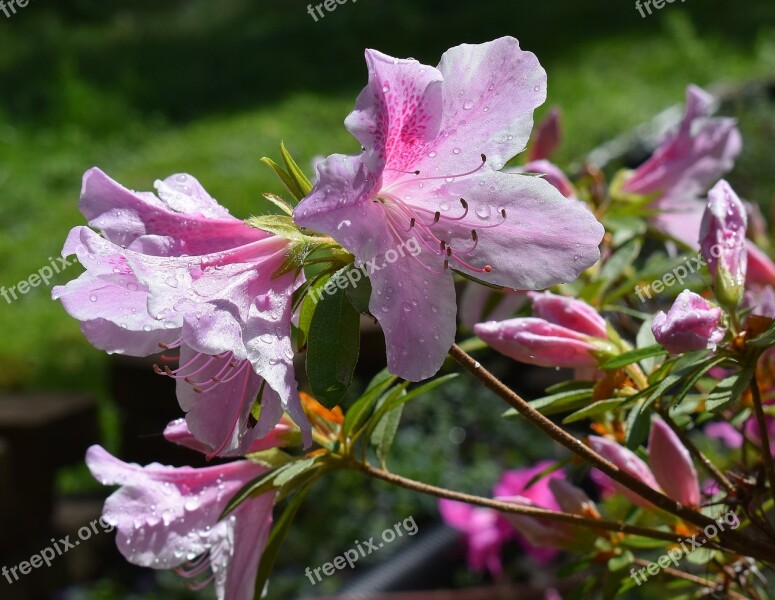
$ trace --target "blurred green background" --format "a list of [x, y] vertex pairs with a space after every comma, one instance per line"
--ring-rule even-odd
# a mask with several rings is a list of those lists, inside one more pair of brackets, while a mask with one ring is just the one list
[[[471, 1], [451, 0], [366, 0], [342, 5], [317, 23], [308, 15], [305, 2], [293, 0], [112, 0], [35, 0], [11, 18], [0, 16], [0, 285], [10, 287], [46, 265], [59, 251], [70, 227], [84, 223], [76, 208], [82, 172], [95, 164], [132, 189], [150, 190], [155, 179], [180, 171], [190, 172], [235, 215], [246, 217], [266, 210], [261, 192], [283, 192], [272, 174], [258, 162], [262, 155], [275, 156], [282, 139], [303, 166], [315, 156], [358, 149], [341, 124], [366, 80], [363, 51], [367, 47], [433, 64], [448, 47], [512, 34], [537, 55], [549, 74], [549, 99], [538, 118], [553, 104], [563, 107], [566, 138], [556, 162], [564, 166], [583, 157], [589, 150], [683, 100], [685, 84], [730, 85], [775, 76], [775, 4], [770, 0], [692, 0], [671, 4], [643, 20], [632, 2], [613, 0]], [[502, 466], [523, 466], [543, 454], [533, 435], [513, 423], [501, 423], [499, 403], [462, 382], [408, 410], [393, 466], [397, 472], [462, 489], [487, 493]], [[121, 426], [107, 393], [106, 357], [87, 345], [77, 326], [40, 286], [10, 305], [0, 298], [0, 390], [65, 389], [90, 391], [100, 398], [106, 443], [115, 447]], [[287, 565], [319, 565], [347, 548], [358, 535], [372, 535], [408, 515], [432, 515], [435, 502], [407, 495], [373, 491], [385, 488], [349, 478], [324, 486], [287, 547]], [[775, 191], [771, 162], [775, 125], [772, 107], [765, 103], [739, 113], [747, 149], [733, 180], [750, 199], [769, 204]], [[303, 568], [283, 566], [271, 592], [277, 599], [311, 592], [301, 581]], [[89, 484], [82, 469], [61, 477], [60, 492], [77, 491]], [[95, 588], [94, 597], [125, 597], [127, 590], [105, 580]], [[450, 432], [460, 425], [466, 429], [465, 443], [450, 444]], [[60, 284], [78, 273], [77, 265], [56, 280]], [[326, 581], [328, 591], [339, 589], [339, 579]], [[476, 582], [475, 576], [461, 575], [461, 581]]]

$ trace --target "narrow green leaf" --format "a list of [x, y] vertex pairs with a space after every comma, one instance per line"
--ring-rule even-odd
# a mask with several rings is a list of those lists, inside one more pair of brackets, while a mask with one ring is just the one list
[[624, 353], [608, 361], [601, 366], [606, 370], [611, 370], [624, 367], [647, 358], [666, 355], [667, 351], [660, 345], [655, 345], [642, 348], [638, 348]]
[[264, 193], [263, 196], [266, 200], [270, 202], [276, 206], [286, 214], [292, 217], [293, 209], [284, 199], [279, 196], [275, 194], [268, 193]]
[[[345, 291], [337, 287], [331, 295], [325, 294], [321, 299], [313, 315], [309, 329], [307, 360], [306, 367], [311, 389], [316, 399], [327, 408], [333, 408], [343, 399], [352, 382], [354, 370], [359, 356], [360, 340], [360, 316], [347, 299]], [[345, 269], [341, 269], [334, 277], [341, 273]]]
[[293, 197], [300, 201], [305, 196], [297, 184], [287, 171], [270, 158], [264, 156], [261, 161], [272, 169], [279, 177]]
[[375, 427], [370, 439], [372, 445], [375, 449], [377, 457], [382, 467], [386, 468], [386, 460], [394, 441], [399, 426], [403, 411], [404, 405], [402, 404], [388, 412]]
[[309, 194], [312, 188], [312, 184], [297, 164], [288, 151], [283, 142], [282, 141], [280, 150], [282, 158], [286, 166], [287, 172], [298, 188], [302, 196], [296, 198], [300, 201], [304, 197]]
[[620, 407], [627, 399], [623, 398], [617, 398], [613, 399], [610, 399], [598, 401], [593, 404], [575, 412], [564, 419], [562, 424], [569, 424], [601, 414]]
[[[579, 409], [586, 405], [591, 401], [593, 394], [593, 390], [589, 388], [555, 394], [538, 399], [529, 403], [531, 406], [546, 416]], [[502, 416], [507, 417], [515, 416], [519, 414], [516, 410], [511, 409]]]
[[318, 458], [314, 457], [312, 458], [304, 459], [295, 461], [289, 464], [281, 471], [276, 476], [273, 483], [274, 487], [283, 487], [298, 476], [308, 470], [316, 464]]
[[750, 382], [753, 376], [753, 369], [744, 369], [721, 381], [709, 395], [706, 404], [706, 410], [713, 412], [717, 412], [729, 404], [738, 400]]
[[757, 347], [767, 347], [775, 345], [775, 322], [773, 322], [767, 330], [755, 338], [747, 342], [746, 346]]
[[291, 217], [286, 215], [262, 215], [247, 219], [246, 223], [250, 226], [292, 241], [303, 242], [308, 241], [310, 238], [302, 233]]
[[343, 428], [343, 433], [345, 437], [349, 436], [352, 431], [356, 431], [363, 423], [366, 419], [378, 400], [394, 382], [396, 378], [388, 373], [387, 370], [383, 370], [378, 376], [379, 380], [373, 381], [364, 393], [350, 408], [346, 413]]
[[[643, 244], [639, 238], [633, 238], [615, 251], [607, 261], [605, 261], [598, 278], [606, 283], [598, 292], [603, 295], [607, 289], [616, 282], [625, 270], [632, 265], [640, 253]], [[607, 298], [603, 303], [608, 303]]]

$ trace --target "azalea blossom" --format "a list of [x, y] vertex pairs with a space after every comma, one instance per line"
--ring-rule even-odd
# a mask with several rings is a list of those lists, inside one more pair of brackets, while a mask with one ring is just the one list
[[650, 158], [634, 172], [622, 188], [625, 193], [656, 197], [649, 207], [658, 213], [650, 219], [654, 228], [693, 248], [698, 248], [699, 229], [706, 203], [700, 197], [732, 167], [742, 148], [742, 141], [735, 118], [709, 118], [714, 101], [712, 96], [697, 86], [690, 85], [686, 91], [686, 110], [684, 118], [677, 130], [669, 134]]
[[723, 340], [726, 330], [722, 323], [722, 310], [718, 307], [713, 307], [702, 297], [689, 290], [684, 290], [676, 299], [673, 305], [667, 313], [661, 312], [655, 315], [652, 324], [652, 331], [656, 340], [670, 352], [676, 354], [702, 349], [714, 350], [719, 342]]
[[747, 263], [747, 244], [746, 240], [747, 222], [747, 213], [742, 202], [729, 184], [722, 179], [709, 193], [707, 207], [703, 216], [700, 238], [701, 250], [713, 279], [715, 295], [726, 305], [736, 306], [742, 297], [746, 281]]
[[532, 301], [534, 317], [515, 318], [499, 322], [492, 321], [476, 325], [474, 331], [485, 342], [500, 353], [520, 362], [548, 367], [593, 368], [599, 365], [594, 353], [606, 348], [608, 335], [606, 322], [593, 307], [579, 300], [546, 292], [527, 294]]
[[[301, 428], [308, 444], [310, 440], [309, 425], [299, 401], [292, 361], [291, 330], [291, 297], [297, 283], [294, 273], [273, 277], [288, 253], [288, 241], [247, 226], [219, 205], [192, 176], [181, 174], [156, 183], [158, 194], [132, 192], [117, 183], [95, 168], [85, 174], [80, 207], [92, 227], [99, 229], [105, 238], [87, 227], [75, 227], [69, 234], [62, 256], [76, 255], [86, 270], [79, 278], [53, 289], [53, 297], [60, 300], [69, 314], [80, 321], [82, 330], [92, 344], [110, 353], [144, 356], [179, 348], [179, 368], [160, 367], [156, 370], [177, 380], [178, 401], [187, 414], [188, 427], [200, 442], [213, 448], [213, 454], [239, 454], [274, 428], [286, 410]], [[261, 406], [257, 423], [251, 421], [251, 412], [258, 397]]]
[[267, 471], [265, 467], [245, 460], [202, 469], [170, 467], [154, 464], [145, 467], [120, 461], [98, 446], [92, 446], [87, 453], [86, 462], [94, 477], [103, 484], [121, 486], [105, 503], [103, 519], [117, 529], [117, 547], [128, 561], [139, 566], [165, 570], [176, 569], [179, 574], [192, 580], [192, 588], [202, 588], [213, 580], [219, 600], [250, 600], [254, 598], [257, 569], [270, 532], [275, 493], [267, 493], [250, 498], [238, 506], [230, 516], [219, 520], [231, 497], [246, 484]]
[[[365, 149], [355, 156], [333, 155], [318, 167], [318, 184], [296, 209], [293, 217], [302, 226], [331, 235], [360, 262], [385, 266], [373, 271], [370, 308], [386, 334], [388, 365], [392, 372], [413, 382], [436, 374], [455, 338], [455, 298], [452, 269], [496, 285], [516, 289], [541, 289], [573, 279], [597, 261], [604, 230], [584, 204], [567, 199], [541, 178], [498, 172], [510, 158], [525, 149], [531, 130], [533, 110], [546, 99], [546, 74], [533, 54], [521, 50], [516, 39], [507, 37], [486, 44], [457, 46], [445, 53], [437, 69], [411, 59], [399, 60], [370, 49], [366, 53], [370, 79], [345, 124]], [[414, 238], [424, 251], [387, 262], [382, 257]]]

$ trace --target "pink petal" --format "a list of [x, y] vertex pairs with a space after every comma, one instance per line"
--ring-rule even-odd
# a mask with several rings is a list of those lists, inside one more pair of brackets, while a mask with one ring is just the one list
[[533, 136], [533, 141], [529, 149], [528, 158], [529, 162], [550, 159], [560, 145], [562, 138], [562, 131], [560, 119], [561, 115], [560, 110], [555, 107], [549, 113], [541, 122], [536, 129]]
[[[638, 456], [631, 451], [610, 440], [596, 436], [590, 436], [589, 441], [591, 448], [622, 470], [655, 490], [659, 490], [659, 486], [650, 469]], [[639, 495], [601, 473], [602, 478], [609, 479], [612, 486], [620, 493], [637, 505], [646, 508], [653, 508], [653, 505]]]
[[607, 339], [608, 335], [606, 322], [594, 308], [585, 302], [570, 297], [558, 295], [547, 291], [542, 293], [529, 292], [528, 297], [532, 300], [533, 312], [535, 316], [550, 322], [584, 334], [603, 339]]
[[655, 420], [652, 426], [649, 443], [649, 464], [656, 480], [666, 494], [675, 500], [687, 506], [696, 507], [700, 505], [701, 496], [698, 477], [690, 454], [673, 430], [663, 420]]
[[572, 368], [597, 366], [597, 361], [591, 353], [595, 350], [595, 346], [591, 344], [587, 336], [561, 326], [537, 318], [517, 318], [499, 322], [491, 322], [479, 324], [474, 328], [475, 334], [497, 351], [519, 362], [548, 367], [561, 367]]
[[721, 440], [727, 447], [734, 449], [738, 449], [742, 447], [744, 440], [743, 435], [733, 426], [729, 423], [725, 422], [711, 423], [705, 427], [704, 432], [709, 438]]

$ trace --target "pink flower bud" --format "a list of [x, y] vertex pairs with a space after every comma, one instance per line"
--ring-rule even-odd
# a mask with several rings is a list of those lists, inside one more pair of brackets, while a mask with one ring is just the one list
[[658, 343], [662, 345], [671, 353], [675, 354], [704, 349], [715, 350], [717, 344], [723, 339], [725, 331], [721, 324], [722, 312], [720, 308], [711, 306], [708, 302], [698, 295], [688, 290], [684, 290], [678, 297], [668, 313], [661, 312], [655, 315], [652, 325], [652, 331]]
[[652, 426], [649, 442], [649, 464], [656, 480], [668, 496], [685, 505], [694, 507], [699, 506], [701, 498], [698, 476], [689, 452], [672, 429], [663, 420], [656, 420]]
[[576, 194], [572, 184], [568, 178], [559, 167], [546, 160], [536, 160], [528, 163], [512, 172], [540, 174], [547, 181], [559, 191], [567, 198], [574, 198]]
[[[601, 455], [621, 470], [655, 490], [659, 490], [659, 486], [653, 474], [644, 461], [631, 451], [610, 440], [596, 436], [590, 436], [589, 441], [590, 445], [594, 451]], [[653, 505], [636, 493], [607, 476], [603, 473], [603, 477], [609, 479], [612, 486], [620, 493], [637, 505], [646, 508], [653, 508]]]
[[541, 293], [529, 291], [528, 296], [532, 302], [534, 315], [551, 323], [559, 325], [583, 334], [607, 340], [608, 335], [605, 321], [592, 306], [580, 300], [547, 292]]
[[489, 322], [476, 325], [474, 331], [480, 338], [497, 351], [517, 361], [540, 366], [573, 368], [580, 367], [593, 367], [598, 364], [592, 353], [596, 348], [589, 336], [538, 318], [517, 318], [499, 322]]
[[724, 305], [736, 307], [743, 295], [747, 266], [747, 255], [746, 240], [747, 218], [745, 207], [735, 192], [725, 180], [721, 180], [709, 193], [707, 206], [702, 223], [700, 237], [701, 252], [708, 263], [709, 269], [714, 281], [714, 289], [718, 298]]
[[594, 503], [583, 490], [575, 486], [563, 479], [553, 479], [549, 481], [549, 487], [561, 511], [568, 513], [576, 514], [588, 518], [601, 518]]
[[775, 263], [760, 249], [752, 242], [748, 239], [747, 246], [747, 267], [746, 282], [747, 286], [755, 285], [760, 286], [775, 285]]
[[541, 122], [538, 126], [535, 133], [533, 142], [528, 152], [528, 160], [532, 161], [548, 159], [552, 156], [558, 147], [562, 139], [561, 120], [561, 114], [559, 109], [555, 107], [550, 112]]

